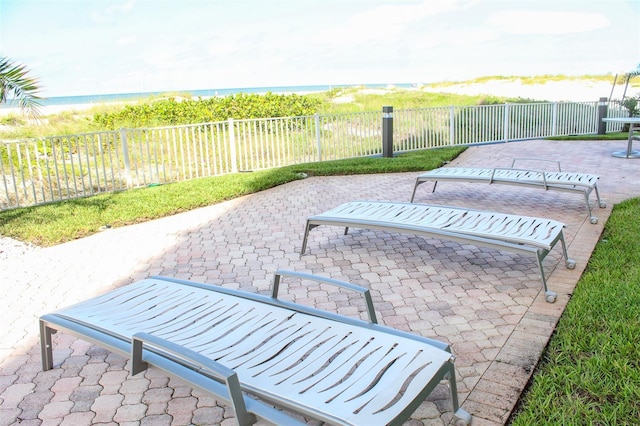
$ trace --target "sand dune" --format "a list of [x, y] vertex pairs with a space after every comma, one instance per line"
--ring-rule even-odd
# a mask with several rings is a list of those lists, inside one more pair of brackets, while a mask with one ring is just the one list
[[[527, 99], [555, 102], [564, 101], [580, 102], [585, 101], [597, 101], [602, 97], [621, 100], [625, 85], [617, 85], [612, 95], [612, 83], [581, 80], [552, 81], [541, 84], [525, 84], [520, 80], [494, 80], [481, 83], [463, 83], [452, 85], [434, 85], [426, 86], [421, 90], [433, 92], [444, 92], [468, 95], [490, 95], [502, 97], [517, 97]], [[640, 88], [629, 86], [626, 95], [637, 95]]]
[[[518, 98], [555, 102], [566, 101], [578, 102], [589, 101], [597, 101], [602, 97], [614, 99], [621, 99], [624, 91], [624, 85], [617, 84], [612, 94], [612, 82], [607, 82], [587, 80], [573, 80], [551, 81], [540, 84], [525, 84], [520, 79], [508, 80], [490, 80], [482, 83], [430, 84], [407, 90], [419, 90], [427, 92], [441, 92], [468, 95], [481, 95]], [[66, 111], [82, 111], [100, 105], [96, 103], [88, 104], [60, 105], [41, 107], [42, 114], [46, 116]], [[640, 95], [640, 82], [632, 82], [638, 85], [630, 85], [626, 92], [626, 97]], [[0, 108], [0, 116], [11, 114], [19, 115], [21, 111], [17, 108]], [[344, 102], [350, 102], [346, 98]]]

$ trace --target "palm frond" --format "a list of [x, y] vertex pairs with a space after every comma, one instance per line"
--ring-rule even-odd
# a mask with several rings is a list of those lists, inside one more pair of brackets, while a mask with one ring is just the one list
[[10, 100], [17, 102], [19, 107], [26, 113], [32, 117], [38, 119], [41, 115], [40, 110], [42, 98], [38, 94], [40, 88], [40, 84], [37, 78], [29, 76], [29, 70], [25, 65], [19, 64], [6, 57], [0, 57], [0, 104], [5, 103]]

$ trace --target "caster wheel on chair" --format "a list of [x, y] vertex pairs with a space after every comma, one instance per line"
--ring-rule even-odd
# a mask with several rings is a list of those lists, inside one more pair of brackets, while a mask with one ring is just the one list
[[545, 298], [548, 303], [553, 303], [556, 301], [557, 295], [555, 292], [547, 291], [545, 295]]

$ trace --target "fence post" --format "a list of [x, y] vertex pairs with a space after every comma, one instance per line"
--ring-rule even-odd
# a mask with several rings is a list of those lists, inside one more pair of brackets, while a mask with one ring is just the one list
[[315, 114], [314, 119], [315, 117], [315, 131], [316, 135], [317, 153], [317, 161], [322, 161], [322, 151], [321, 136], [320, 121], [319, 114]]
[[383, 137], [382, 156], [386, 158], [393, 157], [393, 106], [383, 106], [382, 111], [382, 135]]
[[132, 181], [128, 145], [126, 130], [125, 128], [120, 128], [120, 137], [122, 145], [123, 157], [125, 172], [125, 179], [127, 184], [127, 188], [131, 188], [133, 186]]
[[503, 134], [504, 142], [508, 142], [509, 132], [509, 118], [510, 112], [508, 103], [505, 103], [504, 115]]
[[456, 135], [455, 134], [455, 108], [452, 104], [449, 108], [449, 142], [450, 146], [454, 146], [456, 141], [455, 140]]
[[238, 172], [237, 156], [236, 147], [235, 141], [234, 122], [233, 118], [229, 118], [228, 121], [229, 141], [230, 145], [231, 165], [231, 172], [234, 173]]
[[552, 115], [552, 125], [551, 136], [555, 136], [557, 135], [558, 121], [558, 102], [554, 102], [553, 104]]
[[598, 104], [597, 117], [598, 129], [597, 134], [602, 135], [606, 134], [606, 123], [602, 119], [607, 117], [608, 108], [607, 101], [607, 97], [600, 97]]

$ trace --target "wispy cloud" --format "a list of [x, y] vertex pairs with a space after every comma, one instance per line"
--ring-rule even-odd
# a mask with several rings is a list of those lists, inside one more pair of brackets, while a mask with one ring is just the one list
[[429, 0], [413, 4], [391, 4], [379, 6], [356, 15], [351, 20], [351, 24], [358, 26], [384, 28], [388, 25], [405, 25], [409, 23], [419, 21], [429, 16], [433, 16], [456, 9], [460, 6], [460, 2], [455, 0], [449, 0], [433, 1]]
[[404, 3], [383, 5], [364, 10], [349, 18], [346, 24], [328, 25], [315, 34], [312, 41], [318, 44], [335, 44], [340, 43], [352, 45], [368, 42], [379, 42], [394, 43], [409, 33], [412, 25], [419, 23], [426, 18], [435, 16], [461, 8], [464, 3], [456, 0], [445, 0], [437, 1], [428, 0], [417, 3]]
[[111, 23], [115, 21], [122, 15], [130, 12], [134, 8], [135, 4], [135, 0], [127, 0], [125, 1], [118, 1], [110, 2], [108, 6], [100, 9], [96, 9], [91, 13], [91, 17], [95, 22], [102, 23]]
[[598, 13], [574, 12], [546, 11], [526, 10], [506, 10], [495, 13], [488, 19], [488, 23], [500, 28], [505, 32], [511, 34], [542, 34], [556, 35], [585, 32], [608, 27], [610, 23], [609, 19]]
[[117, 44], [121, 46], [124, 46], [132, 44], [136, 42], [138, 38], [136, 35], [130, 35], [126, 36], [122, 36], [117, 39]]

